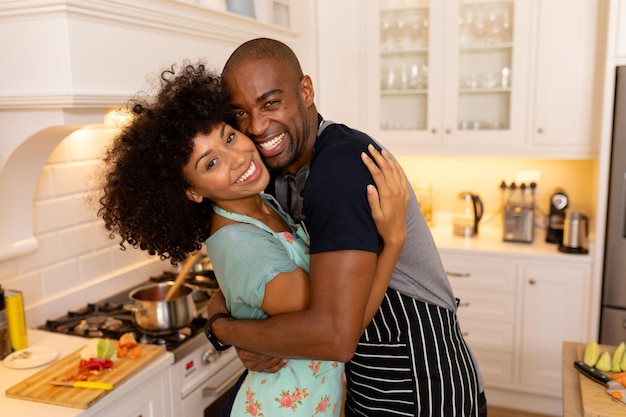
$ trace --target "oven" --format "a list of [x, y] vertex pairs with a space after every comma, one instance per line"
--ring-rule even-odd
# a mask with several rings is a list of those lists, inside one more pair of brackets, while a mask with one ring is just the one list
[[[49, 320], [38, 328], [48, 331], [91, 338], [98, 337], [117, 339], [126, 332], [134, 333], [137, 341], [143, 343], [164, 345], [174, 356], [174, 363], [169, 367], [170, 393], [172, 408], [172, 417], [219, 417], [223, 405], [230, 394], [231, 389], [245, 369], [237, 356], [234, 347], [218, 353], [203, 333], [207, 318], [200, 313], [185, 327], [172, 332], [160, 333], [148, 332], [136, 326], [131, 312], [124, 306], [130, 302], [129, 294], [136, 288], [152, 283], [172, 280], [176, 274], [165, 272], [161, 275], [151, 278], [146, 282], [98, 301], [87, 303], [84, 307], [67, 312], [64, 316]], [[214, 282], [209, 284], [206, 276], [192, 276], [186, 282], [195, 286], [194, 299], [197, 311], [201, 311], [215, 288]]]
[[203, 339], [198, 347], [176, 362], [170, 367], [172, 392], [173, 416], [188, 417], [219, 417], [223, 406], [230, 394], [232, 388], [245, 369], [237, 356], [233, 347], [218, 353], [202, 334]]

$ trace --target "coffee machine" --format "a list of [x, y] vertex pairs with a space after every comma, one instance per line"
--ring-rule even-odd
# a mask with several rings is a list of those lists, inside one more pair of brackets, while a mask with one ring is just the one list
[[564, 225], [566, 214], [566, 209], [568, 206], [568, 198], [562, 189], [557, 189], [550, 199], [550, 207], [546, 237], [546, 242], [553, 243], [561, 245], [563, 241]]

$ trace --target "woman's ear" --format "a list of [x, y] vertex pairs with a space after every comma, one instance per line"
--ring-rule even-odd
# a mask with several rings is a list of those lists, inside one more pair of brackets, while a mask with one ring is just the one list
[[190, 189], [187, 189], [185, 192], [188, 199], [193, 202], [200, 203], [203, 201], [203, 197], [194, 191]]

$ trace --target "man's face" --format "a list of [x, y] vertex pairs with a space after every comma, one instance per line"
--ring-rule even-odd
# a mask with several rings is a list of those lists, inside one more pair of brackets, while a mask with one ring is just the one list
[[246, 62], [224, 75], [225, 84], [231, 95], [231, 103], [239, 130], [248, 135], [255, 143], [267, 166], [273, 170], [282, 170], [289, 167], [297, 169], [304, 164], [299, 160], [304, 153], [311, 134], [307, 118], [307, 106], [309, 105], [308, 90], [302, 87], [303, 81], [282, 66], [279, 61], [267, 58]]

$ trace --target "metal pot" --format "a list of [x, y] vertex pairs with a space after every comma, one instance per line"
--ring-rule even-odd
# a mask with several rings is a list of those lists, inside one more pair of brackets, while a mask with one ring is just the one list
[[154, 332], [164, 332], [177, 330], [186, 326], [192, 321], [196, 314], [195, 304], [193, 300], [193, 296], [194, 288], [188, 284], [183, 284], [169, 301], [165, 301], [165, 297], [169, 289], [173, 282], [163, 282], [165, 283], [151, 284], [136, 289], [130, 293], [130, 297], [135, 303], [124, 306], [128, 309], [132, 311], [137, 325], [143, 329]]

